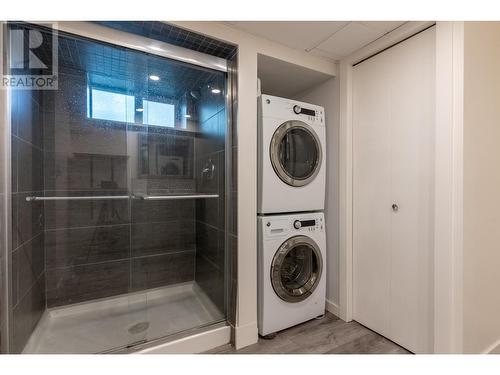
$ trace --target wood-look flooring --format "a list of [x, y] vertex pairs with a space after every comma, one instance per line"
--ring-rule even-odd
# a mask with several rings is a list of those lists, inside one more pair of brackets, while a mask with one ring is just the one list
[[223, 346], [207, 352], [211, 354], [411, 354], [408, 351], [391, 341], [354, 321], [346, 323], [328, 311], [323, 319], [315, 319], [277, 333], [275, 339], [264, 339], [260, 337], [258, 343], [244, 348], [240, 350], [236, 350], [230, 345]]

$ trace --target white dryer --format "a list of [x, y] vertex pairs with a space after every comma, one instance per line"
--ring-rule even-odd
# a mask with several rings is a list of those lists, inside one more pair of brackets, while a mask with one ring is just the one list
[[258, 197], [258, 213], [263, 214], [323, 210], [325, 198], [325, 175], [326, 165], [325, 117], [323, 107], [283, 98], [266, 95], [261, 95], [258, 102], [259, 144], [258, 178], [259, 182]]
[[259, 236], [258, 257], [258, 316], [259, 334], [265, 336], [325, 314], [326, 280], [325, 270], [326, 246], [324, 217], [323, 213], [297, 213], [284, 215], [262, 216], [258, 217], [258, 232]]

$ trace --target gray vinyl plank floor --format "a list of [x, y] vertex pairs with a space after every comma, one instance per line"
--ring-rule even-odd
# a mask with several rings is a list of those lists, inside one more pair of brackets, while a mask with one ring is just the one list
[[411, 354], [408, 351], [391, 341], [354, 321], [346, 323], [328, 311], [323, 319], [315, 319], [277, 333], [275, 339], [264, 339], [260, 337], [258, 343], [237, 351], [229, 345], [223, 346], [207, 352], [211, 354]]

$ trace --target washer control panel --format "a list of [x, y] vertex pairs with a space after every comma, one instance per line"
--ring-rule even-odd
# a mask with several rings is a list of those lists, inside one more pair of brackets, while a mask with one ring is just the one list
[[319, 217], [306, 217], [308, 218], [294, 217], [292, 219], [276, 218], [266, 218], [264, 222], [264, 230], [267, 237], [274, 237], [288, 235], [286, 236], [292, 235], [295, 233], [314, 232], [318, 231], [323, 233], [324, 227], [323, 216]]
[[321, 231], [323, 230], [323, 218], [318, 218], [320, 219], [306, 219], [300, 220], [298, 219], [293, 221], [293, 228], [297, 231], [304, 231], [313, 232], [318, 230]]

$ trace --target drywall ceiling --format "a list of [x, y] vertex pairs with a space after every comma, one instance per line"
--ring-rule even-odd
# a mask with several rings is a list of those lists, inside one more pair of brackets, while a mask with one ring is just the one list
[[227, 23], [231, 26], [263, 38], [297, 49], [333, 60], [338, 60], [349, 55], [355, 51], [370, 43], [405, 23], [404, 21], [290, 21], [240, 21]]
[[298, 94], [302, 93], [315, 86], [331, 78], [331, 76], [314, 70], [309, 69], [277, 59], [264, 55], [258, 54], [258, 76], [261, 80], [261, 89], [262, 93], [277, 96], [293, 98]]

